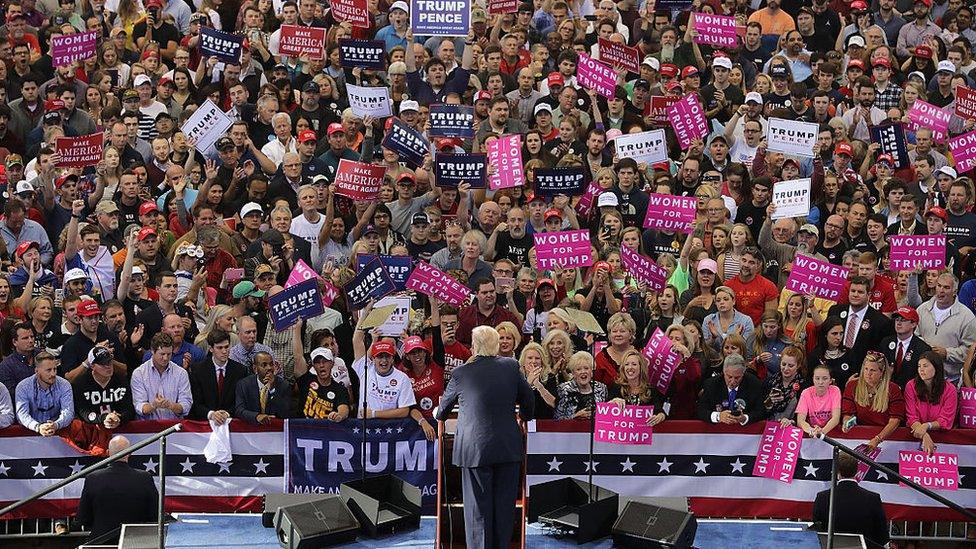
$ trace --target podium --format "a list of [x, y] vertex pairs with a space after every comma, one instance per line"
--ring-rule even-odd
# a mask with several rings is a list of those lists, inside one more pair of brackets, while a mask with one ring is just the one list
[[[462, 549], [466, 547], [461, 478], [460, 468], [452, 464], [452, 459], [457, 420], [456, 407], [447, 420], [438, 424], [438, 457], [437, 510], [436, 549]], [[526, 501], [526, 460], [524, 456], [520, 465], [519, 484], [516, 501], [515, 522], [509, 548], [514, 549], [525, 549]], [[526, 440], [525, 425], [521, 424], [523, 448]]]

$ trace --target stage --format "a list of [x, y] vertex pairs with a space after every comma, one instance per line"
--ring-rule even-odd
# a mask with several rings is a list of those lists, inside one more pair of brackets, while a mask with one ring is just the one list
[[[182, 513], [176, 515], [179, 520], [169, 526], [166, 547], [184, 549], [220, 549], [269, 548], [278, 547], [274, 530], [262, 527], [259, 514], [202, 514]], [[702, 549], [740, 549], [746, 539], [753, 547], [772, 547], [789, 545], [791, 549], [820, 549], [817, 534], [806, 531], [807, 523], [778, 521], [699, 520], [695, 546]], [[374, 540], [361, 538], [357, 542], [341, 546], [351, 548], [429, 548], [433, 546], [436, 526], [434, 517], [423, 517], [420, 529]], [[609, 538], [580, 546], [570, 539], [562, 540], [546, 534], [539, 524], [527, 526], [527, 547], [536, 548], [607, 548], [613, 546]]]

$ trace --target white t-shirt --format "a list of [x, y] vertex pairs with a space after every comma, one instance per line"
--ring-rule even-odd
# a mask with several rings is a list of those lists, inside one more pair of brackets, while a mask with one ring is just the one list
[[319, 242], [319, 234], [323, 225], [325, 220], [325, 216], [320, 214], [317, 222], [313, 224], [303, 215], [293, 218], [289, 231], [295, 237], [301, 238], [309, 243], [311, 247], [311, 257], [312, 263], [311, 267], [317, 272], [321, 271], [324, 260], [320, 257]]
[[[362, 357], [354, 362], [352, 367], [360, 378], [360, 388], [366, 385], [367, 389], [359, 392], [366, 397], [366, 407], [372, 410], [383, 411], [412, 406], [416, 404], [415, 396], [410, 378], [403, 372], [393, 367], [387, 375], [383, 376], [378, 374], [372, 361], [368, 365], [368, 375], [364, 376], [364, 368], [366, 364], [366, 358]], [[360, 396], [360, 403], [359, 410], [363, 409], [362, 402], [363, 396]]]

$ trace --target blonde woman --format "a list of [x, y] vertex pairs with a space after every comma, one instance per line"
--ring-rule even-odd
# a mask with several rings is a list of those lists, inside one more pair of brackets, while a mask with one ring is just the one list
[[637, 330], [636, 324], [631, 315], [625, 312], [617, 312], [608, 319], [606, 327], [609, 344], [595, 356], [596, 370], [594, 378], [608, 385], [617, 379], [625, 357], [631, 351], [635, 350], [634, 344]]
[[718, 278], [724, 282], [736, 277], [739, 273], [742, 254], [746, 247], [755, 245], [752, 234], [748, 226], [742, 223], [735, 223], [731, 229], [725, 247], [718, 255], [716, 261], [718, 265]]
[[499, 335], [499, 356], [515, 358], [515, 354], [521, 340], [521, 334], [517, 327], [511, 321], [505, 321], [498, 324], [495, 328]]
[[625, 353], [622, 362], [622, 367], [618, 376], [608, 390], [608, 397], [610, 401], [616, 403], [621, 409], [628, 404], [654, 407], [654, 414], [647, 419], [647, 424], [652, 426], [660, 423], [666, 419], [665, 406], [665, 396], [659, 392], [657, 388], [650, 385], [647, 361], [635, 348]]
[[[715, 291], [714, 302], [717, 312], [706, 316], [703, 324], [705, 342], [717, 350], [721, 351], [728, 336], [734, 334], [743, 338], [745, 342], [747, 351], [751, 350], [754, 337], [754, 325], [750, 317], [735, 309], [735, 291], [726, 286], [719, 286]], [[752, 358], [751, 352], [743, 356], [748, 360]]]
[[540, 419], [553, 419], [559, 383], [558, 376], [554, 374], [546, 358], [546, 353], [541, 345], [535, 342], [530, 342], [523, 349], [519, 359], [520, 365], [528, 383], [535, 393], [535, 418]]
[[574, 350], [573, 345], [569, 336], [565, 331], [558, 329], [550, 329], [546, 336], [542, 342], [545, 362], [550, 365], [553, 372], [562, 380], [570, 379], [571, 375], [568, 369], [568, 361]]
[[849, 431], [851, 418], [856, 418], [856, 425], [882, 427], [869, 441], [867, 446], [872, 450], [887, 438], [899, 425], [905, 417], [905, 402], [903, 394], [898, 385], [891, 381], [892, 370], [883, 354], [876, 351], [869, 351], [864, 359], [859, 375], [850, 379], [843, 391], [842, 410], [843, 418], [842, 429], [845, 433]]
[[572, 376], [570, 380], [559, 385], [556, 406], [555, 419], [589, 419], [595, 411], [595, 403], [607, 401], [607, 386], [601, 382], [593, 380], [593, 372], [594, 364], [592, 355], [582, 350], [572, 355], [568, 362], [568, 368]]
[[193, 343], [206, 353], [210, 351], [207, 339], [210, 333], [217, 329], [228, 333], [231, 338], [231, 347], [235, 346], [239, 341], [238, 337], [235, 332], [236, 320], [233, 307], [221, 304], [211, 307], [207, 315], [206, 323]]

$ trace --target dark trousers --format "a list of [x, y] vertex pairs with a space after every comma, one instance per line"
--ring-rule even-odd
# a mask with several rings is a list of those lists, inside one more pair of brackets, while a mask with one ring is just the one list
[[520, 463], [513, 462], [486, 466], [461, 468], [463, 495], [466, 541], [468, 549], [492, 549], [507, 548], [511, 539], [515, 517], [515, 505], [519, 484]]

